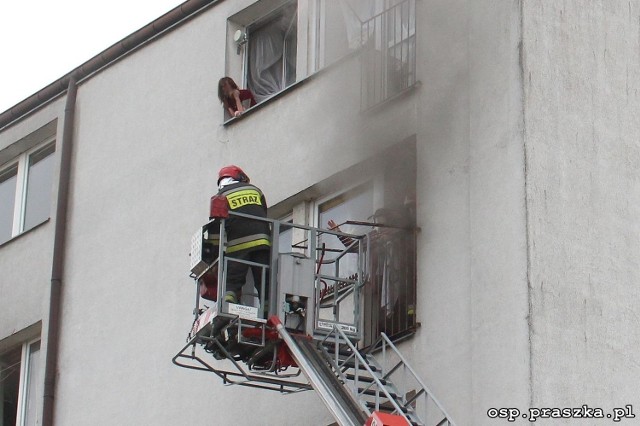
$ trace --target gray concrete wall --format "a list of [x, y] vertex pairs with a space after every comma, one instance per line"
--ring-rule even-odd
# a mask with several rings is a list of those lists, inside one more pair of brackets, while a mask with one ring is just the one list
[[640, 372], [637, 351], [640, 335], [637, 325], [640, 270], [637, 256], [640, 230], [638, 223], [640, 188], [638, 181], [640, 126], [637, 119], [639, 107], [638, 80], [640, 69], [638, 30], [640, 7], [637, 2], [581, 1], [524, 2], [525, 137], [527, 150], [527, 187], [530, 257], [532, 372], [532, 405], [556, 407], [589, 405], [603, 408], [607, 414], [611, 408], [639, 403], [637, 388]]
[[422, 229], [419, 240], [419, 289], [423, 327], [412, 345], [414, 358], [423, 353], [425, 377], [433, 383], [434, 391], [459, 424], [490, 424], [485, 412], [503, 401], [524, 405], [528, 399], [528, 355], [526, 263], [521, 77], [518, 64], [520, 35], [520, 2], [488, 1], [418, 2], [424, 20], [419, 26], [424, 38], [419, 50], [423, 91], [419, 104], [419, 162], [418, 175], [419, 225]]

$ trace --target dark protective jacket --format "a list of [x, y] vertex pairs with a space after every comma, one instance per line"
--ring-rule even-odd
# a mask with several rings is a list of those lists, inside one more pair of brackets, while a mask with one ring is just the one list
[[[233, 253], [241, 250], [258, 249], [268, 249], [270, 245], [270, 230], [268, 222], [238, 217], [231, 215], [225, 222], [226, 244], [225, 253]], [[236, 212], [266, 218], [267, 212], [267, 206], [265, 198], [261, 190], [255, 186], [248, 183], [240, 182], [223, 187], [217, 194], [227, 197], [230, 212]], [[214, 229], [220, 226], [216, 223], [209, 230], [208, 241], [213, 245], [218, 246], [219, 230]]]

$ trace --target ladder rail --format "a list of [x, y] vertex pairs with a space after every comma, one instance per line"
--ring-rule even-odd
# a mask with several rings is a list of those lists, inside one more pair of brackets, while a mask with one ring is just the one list
[[[288, 348], [299, 367], [305, 374], [311, 383], [313, 387], [334, 417], [341, 426], [361, 426], [367, 418], [362, 418], [348, 408], [338, 396], [335, 391], [330, 385], [330, 383], [326, 383], [309, 360], [278, 318], [274, 315], [270, 320], [275, 326], [280, 336], [286, 344]], [[338, 379], [333, 376], [336, 381]]]
[[[384, 332], [381, 333], [383, 348], [383, 355], [386, 351], [386, 347], [388, 346], [403, 365], [405, 370], [409, 371], [412, 377], [421, 387], [425, 396], [433, 401], [436, 406], [444, 416], [449, 425], [456, 426], [456, 425], [452, 418], [417, 373], [411, 366], [399, 350]], [[410, 402], [415, 402], [418, 398], [419, 394], [410, 399]], [[386, 376], [390, 376], [391, 372], [389, 372]], [[395, 368], [397, 368], [397, 364]]]
[[[411, 425], [411, 420], [406, 416], [400, 406], [392, 396], [388, 390], [386, 385], [382, 383], [375, 372], [371, 368], [369, 364], [360, 353], [343, 331], [336, 327], [334, 327], [333, 332], [337, 335], [336, 340], [342, 340], [349, 347], [352, 352], [351, 356], [356, 360], [356, 372], [354, 382], [354, 388], [351, 390], [360, 402], [358, 387], [358, 364], [361, 364], [370, 376], [373, 381], [365, 388], [367, 389], [371, 388], [374, 382], [379, 392], [383, 393], [387, 400], [393, 406], [395, 414], [402, 416]], [[378, 395], [376, 397], [376, 410], [378, 410], [380, 405], [380, 399]], [[365, 404], [361, 404], [370, 416], [371, 414], [369, 409]], [[339, 345], [336, 345], [336, 351]]]

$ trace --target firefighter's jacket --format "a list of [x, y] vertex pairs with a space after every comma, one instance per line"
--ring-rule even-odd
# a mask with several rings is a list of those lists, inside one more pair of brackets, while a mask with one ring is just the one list
[[[225, 220], [226, 244], [224, 250], [227, 254], [245, 250], [270, 248], [270, 232], [269, 223], [265, 221], [253, 220], [242, 217], [231, 216]], [[228, 202], [230, 212], [237, 212], [265, 218], [267, 213], [266, 199], [260, 189], [253, 185], [243, 182], [239, 182], [224, 187], [217, 193], [226, 197]], [[214, 221], [208, 228], [207, 243], [211, 245], [213, 259], [217, 258], [219, 242], [219, 221]]]

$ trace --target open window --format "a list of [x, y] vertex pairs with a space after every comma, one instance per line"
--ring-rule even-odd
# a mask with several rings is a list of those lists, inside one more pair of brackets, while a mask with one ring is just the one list
[[[395, 340], [412, 334], [416, 327], [416, 209], [415, 190], [416, 174], [414, 146], [408, 143], [408, 147], [396, 149], [370, 182], [319, 200], [315, 204], [316, 227], [330, 228], [330, 219], [339, 226], [341, 231], [356, 235], [367, 235], [364, 241], [365, 263], [364, 267], [365, 273], [361, 312], [363, 336], [362, 344], [366, 347], [374, 344], [382, 331]], [[320, 242], [325, 244], [325, 258], [330, 260], [332, 255], [344, 249], [350, 242], [333, 235], [324, 235]], [[357, 269], [355, 264], [349, 264], [348, 254], [342, 261], [340, 276], [347, 278]], [[354, 263], [357, 256], [353, 253]]]
[[242, 87], [251, 90], [257, 102], [260, 103], [295, 83], [297, 75], [298, 27], [298, 15], [297, 0], [262, 0], [230, 17], [228, 21], [228, 38], [227, 73]]
[[248, 41], [246, 49], [246, 76], [247, 86], [254, 94], [258, 103], [264, 100], [294, 83], [296, 79], [297, 33], [297, 3], [289, 3], [251, 25], [246, 28]]

